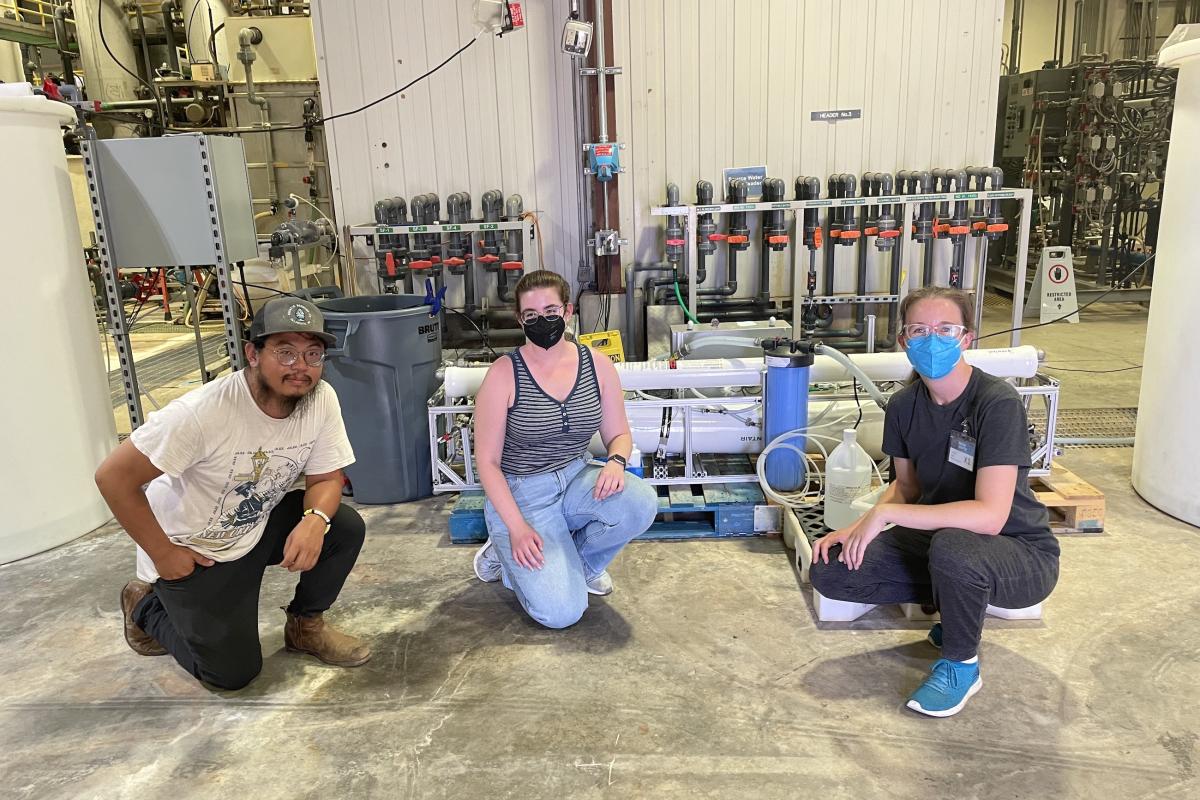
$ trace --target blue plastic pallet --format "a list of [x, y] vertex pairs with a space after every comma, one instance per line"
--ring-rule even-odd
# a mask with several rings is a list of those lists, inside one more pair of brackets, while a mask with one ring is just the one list
[[[751, 483], [659, 486], [659, 513], [653, 525], [638, 539], [651, 540], [739, 537], [756, 535], [754, 528], [754, 507], [765, 504], [765, 497], [757, 485]], [[449, 517], [450, 542], [463, 544], [480, 543], [487, 539], [487, 531], [483, 513], [484, 497], [482, 492], [463, 492]]]

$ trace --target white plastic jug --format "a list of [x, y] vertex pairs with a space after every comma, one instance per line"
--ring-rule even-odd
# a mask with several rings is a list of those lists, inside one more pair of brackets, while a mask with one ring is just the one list
[[872, 465], [871, 458], [857, 442], [855, 429], [844, 429], [842, 442], [830, 453], [826, 465], [824, 489], [824, 522], [828, 528], [835, 530], [848, 526], [857, 520], [861, 514], [851, 506], [857, 498], [869, 492], [871, 487]]

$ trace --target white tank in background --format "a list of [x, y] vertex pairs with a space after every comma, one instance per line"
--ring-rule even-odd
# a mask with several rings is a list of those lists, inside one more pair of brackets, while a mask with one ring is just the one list
[[873, 468], [872, 459], [857, 442], [857, 430], [850, 428], [843, 430], [842, 440], [829, 455], [826, 465], [824, 485], [824, 524], [830, 529], [837, 530], [852, 524], [861, 514], [852, 506], [856, 500], [870, 491]]
[[37, 97], [0, 97], [0, 241], [4, 242], [4, 273], [9, 283], [0, 295], [0, 314], [8, 346], [5, 352], [6, 388], [0, 395], [4, 458], [0, 460], [0, 505], [4, 510], [4, 523], [0, 527], [0, 563], [5, 563], [61, 545], [105, 523], [111, 517], [93, 482], [94, 470], [115, 444], [114, 416], [82, 249], [60, 126], [75, 119], [69, 106]]
[[1159, 66], [1179, 68], [1167, 169], [1168, 181], [1164, 195], [1144, 355], [1132, 473], [1132, 485], [1141, 496], [1162, 511], [1200, 527], [1200, 494], [1197, 490], [1197, 455], [1200, 451], [1200, 429], [1194, 409], [1195, 398], [1200, 391], [1200, 353], [1188, 330], [1200, 300], [1200, 271], [1196, 267], [1195, 245], [1196, 187], [1200, 185], [1200, 90], [1200, 25], [1180, 25], [1166, 42], [1159, 56]]

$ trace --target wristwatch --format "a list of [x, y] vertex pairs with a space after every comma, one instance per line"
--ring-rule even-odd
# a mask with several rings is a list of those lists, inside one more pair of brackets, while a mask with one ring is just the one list
[[319, 509], [313, 508], [308, 508], [303, 513], [302, 518], [311, 515], [320, 517], [325, 523], [325, 528], [323, 535], [328, 533], [331, 528], [332, 521], [330, 517]]
[[610, 461], [614, 461], [620, 464], [623, 468], [627, 468], [627, 460], [622, 456], [618, 454], [613, 454], [608, 457]]

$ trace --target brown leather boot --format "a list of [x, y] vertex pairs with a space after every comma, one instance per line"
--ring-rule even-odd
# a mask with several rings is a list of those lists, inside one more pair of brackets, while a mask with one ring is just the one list
[[132, 615], [137, 605], [144, 597], [153, 592], [153, 585], [140, 580], [133, 580], [128, 582], [122, 590], [120, 596], [120, 603], [124, 618], [124, 636], [131, 649], [140, 655], [149, 656], [158, 656], [167, 654], [166, 649], [134, 622]]
[[309, 618], [285, 612], [287, 617], [285, 628], [285, 648], [290, 651], [311, 654], [325, 663], [337, 666], [352, 667], [362, 665], [370, 659], [371, 651], [365, 643], [337, 630], [325, 622], [321, 613]]

